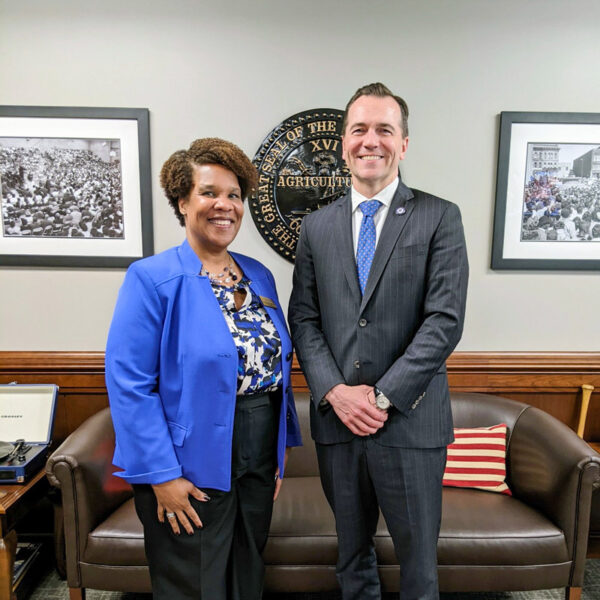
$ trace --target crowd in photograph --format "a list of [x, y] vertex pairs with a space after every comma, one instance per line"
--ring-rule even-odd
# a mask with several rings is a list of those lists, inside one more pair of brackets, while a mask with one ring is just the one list
[[525, 189], [521, 240], [526, 241], [600, 241], [600, 179], [589, 179], [569, 181], [562, 181], [546, 173], [542, 173], [531, 177]]
[[0, 146], [0, 168], [2, 199], [2, 220], [4, 236], [123, 238], [123, 212], [120, 161], [106, 162], [89, 150], [54, 147], [48, 148]]

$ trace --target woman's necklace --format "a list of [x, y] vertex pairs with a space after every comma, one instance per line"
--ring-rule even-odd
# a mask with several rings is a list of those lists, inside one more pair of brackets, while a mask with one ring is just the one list
[[237, 281], [239, 279], [239, 275], [235, 270], [234, 264], [231, 256], [229, 254], [229, 264], [222, 268], [222, 272], [218, 273], [212, 273], [205, 269], [203, 265], [200, 275], [208, 277], [211, 282], [223, 285], [226, 284]]

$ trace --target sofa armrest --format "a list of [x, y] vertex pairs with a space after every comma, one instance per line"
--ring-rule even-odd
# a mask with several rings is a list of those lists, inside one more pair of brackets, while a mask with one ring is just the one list
[[61, 490], [68, 580], [71, 587], [80, 587], [79, 562], [85, 550], [88, 534], [110, 513], [132, 495], [132, 489], [126, 482], [111, 474], [115, 469], [112, 465], [115, 440], [110, 410], [106, 408], [89, 418], [60, 445], [47, 461], [46, 473], [50, 482]]
[[600, 456], [564, 424], [540, 409], [530, 407], [523, 411], [514, 426], [509, 442], [509, 469], [511, 489], [516, 497], [538, 509], [564, 531], [570, 556], [573, 563], [571, 574], [571, 586], [582, 586], [590, 517], [592, 490], [600, 484]]

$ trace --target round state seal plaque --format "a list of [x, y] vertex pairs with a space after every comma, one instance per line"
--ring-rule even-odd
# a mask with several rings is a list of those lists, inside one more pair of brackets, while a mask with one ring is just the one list
[[295, 114], [278, 125], [264, 140], [256, 154], [253, 161], [258, 170], [258, 188], [249, 201], [250, 212], [259, 231], [268, 244], [282, 256], [293, 263], [302, 219], [307, 214], [332, 202], [341, 196], [351, 184], [350, 174], [342, 158], [342, 128], [343, 111], [335, 109], [314, 109]]

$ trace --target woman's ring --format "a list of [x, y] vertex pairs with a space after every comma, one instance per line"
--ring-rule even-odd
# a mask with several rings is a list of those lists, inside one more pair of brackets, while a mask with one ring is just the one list
[[174, 519], [176, 515], [175, 514], [174, 512], [167, 512], [166, 515], [167, 519], [172, 520], [170, 519]]

